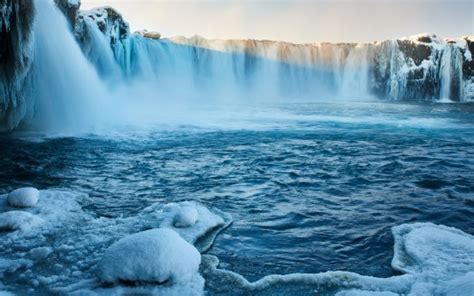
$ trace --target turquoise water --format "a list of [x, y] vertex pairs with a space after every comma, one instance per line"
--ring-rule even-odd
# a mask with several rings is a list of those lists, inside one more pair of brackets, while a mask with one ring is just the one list
[[199, 115], [181, 123], [148, 125], [92, 134], [50, 138], [23, 132], [0, 137], [0, 193], [6, 193], [17, 187], [29, 185], [42, 189], [59, 188], [89, 194], [88, 198], [82, 201], [82, 207], [97, 216], [114, 217], [131, 216], [155, 202], [197, 200], [207, 206], [215, 207], [232, 215], [234, 223], [220, 235], [208, 253], [218, 257], [222, 266], [255, 281], [267, 274], [304, 272], [311, 273], [340, 270], [381, 277], [398, 274], [389, 267], [393, 252], [392, 226], [418, 221], [431, 222], [455, 227], [474, 235], [474, 106], [447, 104], [417, 105], [370, 102], [353, 103], [335, 102], [331, 103], [290, 103], [189, 110]]

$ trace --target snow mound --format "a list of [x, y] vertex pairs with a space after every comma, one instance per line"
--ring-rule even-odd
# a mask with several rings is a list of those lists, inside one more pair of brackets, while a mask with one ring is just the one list
[[183, 205], [182, 207], [181, 205], [175, 216], [173, 225], [180, 228], [185, 227], [189, 227], [197, 223], [198, 217], [198, 213], [195, 207], [191, 205]]
[[27, 232], [36, 226], [40, 225], [43, 221], [43, 220], [28, 212], [22, 211], [9, 211], [7, 212], [0, 213], [0, 231], [16, 231]]
[[10, 206], [20, 208], [31, 207], [35, 207], [38, 202], [40, 193], [38, 189], [31, 187], [26, 187], [24, 188], [20, 188], [15, 190], [8, 194], [8, 202]]
[[[215, 209], [212, 211], [199, 203], [186, 201], [179, 203], [172, 203], [168, 204], [162, 209], [157, 211], [155, 215], [160, 216], [161, 222], [159, 226], [162, 228], [171, 228], [187, 241], [197, 247], [202, 252], [208, 249], [212, 244], [216, 234], [210, 235], [214, 229], [221, 230], [229, 226], [232, 220], [231, 217]], [[145, 212], [156, 211], [156, 207], [161, 205], [156, 204], [149, 207], [144, 210]], [[211, 237], [209, 241], [198, 245], [198, 241], [207, 236]], [[194, 217], [198, 220], [194, 223], [189, 223], [194, 221]], [[193, 213], [194, 209], [198, 213]], [[189, 226], [182, 227], [187, 224]], [[177, 221], [182, 223], [176, 223]]]
[[195, 247], [190, 244], [183, 239], [175, 232], [169, 229], [152, 229], [127, 236], [121, 239], [108, 248], [99, 264], [100, 277], [105, 282], [132, 281], [166, 283], [164, 282], [178, 283], [187, 281], [197, 274], [201, 260], [200, 254]]

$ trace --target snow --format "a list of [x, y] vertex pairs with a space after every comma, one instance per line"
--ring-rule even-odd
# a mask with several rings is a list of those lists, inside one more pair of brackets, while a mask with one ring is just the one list
[[[9, 206], [7, 200], [8, 194], [0, 195], [0, 228], [7, 231], [0, 231], [0, 260], [10, 260], [8, 265], [16, 268], [4, 268], [8, 272], [21, 269], [21, 275], [10, 277], [8, 286], [4, 287], [0, 285], [0, 290], [14, 290], [28, 286], [32, 288], [43, 287], [66, 294], [72, 294], [81, 291], [85, 293], [108, 295], [121, 291], [132, 294], [183, 295], [183, 291], [190, 291], [190, 295], [201, 295], [204, 288], [204, 279], [197, 273], [193, 273], [190, 279], [183, 283], [169, 283], [162, 285], [150, 284], [131, 287], [119, 284], [104, 287], [98, 276], [98, 264], [109, 246], [126, 236], [163, 227], [162, 231], [169, 232], [174, 231], [182, 237], [181, 242], [186, 241], [196, 255], [196, 249], [203, 251], [211, 246], [217, 234], [231, 223], [231, 217], [215, 209], [209, 209], [196, 202], [184, 202], [167, 204], [159, 203], [153, 204], [133, 216], [125, 217], [95, 217], [80, 206], [93, 203], [94, 199], [82, 194], [57, 190], [40, 190], [40, 201], [35, 208], [24, 208], [21, 212]], [[187, 227], [177, 228], [173, 226], [175, 217], [181, 208], [193, 208], [197, 213], [198, 220]], [[15, 260], [25, 260], [22, 265]], [[86, 281], [83, 285], [73, 285]], [[179, 279], [178, 273], [175, 277]]]
[[53, 252], [52, 248], [48, 247], [36, 247], [38, 248], [31, 249], [28, 253], [30, 258], [35, 260], [39, 260], [44, 259], [50, 255]]
[[470, 235], [454, 228], [426, 223], [415, 223], [394, 227], [392, 231], [395, 237], [394, 256], [392, 262], [392, 267], [397, 270], [407, 273], [423, 273], [438, 277], [453, 277], [462, 275], [474, 269], [474, 238]]
[[474, 271], [465, 274], [465, 275], [450, 281], [446, 283], [445, 287], [441, 289], [444, 294], [448, 296], [471, 296], [473, 295], [474, 287]]
[[[215, 290], [239, 289], [256, 292], [281, 285], [309, 286], [313, 289], [326, 286], [335, 287], [339, 295], [469, 295], [474, 283], [474, 237], [455, 228], [425, 223], [405, 224], [392, 228], [395, 241], [392, 266], [404, 274], [387, 278], [372, 277], [344, 271], [332, 271], [315, 274], [300, 273], [283, 275], [269, 275], [252, 283], [239, 274], [218, 268], [218, 258], [210, 255], [200, 255], [198, 249], [202, 252], [209, 249], [217, 234], [231, 224], [230, 217], [216, 209], [209, 209], [200, 203], [188, 201], [168, 204], [156, 203], [129, 217], [96, 217], [83, 210], [79, 203], [86, 205], [94, 200], [84, 195], [63, 191], [41, 190], [38, 206], [20, 211], [12, 209], [7, 202], [8, 195], [0, 196], [0, 228], [9, 229], [0, 233], [0, 274], [17, 277], [17, 287], [10, 279], [7, 287], [0, 284], [0, 289], [13, 291], [21, 286], [28, 285], [32, 288], [45, 287], [60, 294], [93, 295], [128, 294], [185, 295], [198, 295], [203, 293], [204, 282]], [[176, 220], [187, 220], [193, 222], [186, 227], [176, 227]], [[119, 280], [140, 281], [132, 286], [123, 285]], [[114, 285], [104, 286], [103, 281], [113, 281]], [[200, 259], [202, 263], [199, 275], [198, 270]], [[177, 218], [181, 215], [187, 219]]]
[[180, 228], [183, 227], [189, 227], [197, 223], [198, 217], [198, 213], [195, 207], [191, 205], [183, 205], [185, 206], [180, 206], [175, 215], [173, 225]]
[[0, 213], [0, 231], [15, 231], [28, 232], [33, 228], [41, 224], [43, 220], [28, 212], [22, 211], [7, 211], [9, 212]]
[[34, 207], [38, 203], [39, 197], [39, 190], [35, 188], [31, 187], [26, 187], [24, 188], [20, 188], [13, 191], [8, 195], [8, 202], [10, 206], [15, 207], [21, 208], [26, 207]]
[[176, 283], [185, 282], [191, 279], [198, 271], [201, 260], [200, 254], [196, 248], [184, 240], [175, 231], [168, 229], [153, 229], [126, 236], [107, 249], [99, 264], [100, 278], [105, 282], [133, 281], [162, 283], [169, 282]]
[[401, 294], [398, 294], [390, 292], [375, 292], [371, 291], [355, 290], [349, 290], [345, 291], [342, 291], [337, 293], [335, 296], [397, 296]]
[[67, 0], [68, 4], [71, 6], [76, 7], [80, 5], [80, 0]]
[[17, 270], [26, 266], [31, 266], [32, 262], [32, 261], [25, 259], [18, 259], [14, 260], [10, 259], [5, 259], [0, 257], [0, 278], [4, 276], [5, 273], [13, 273], [17, 271]]

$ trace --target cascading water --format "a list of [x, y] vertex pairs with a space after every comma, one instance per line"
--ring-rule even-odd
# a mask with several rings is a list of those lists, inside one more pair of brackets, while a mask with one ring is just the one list
[[[19, 111], [8, 129], [20, 122], [40, 130], [89, 130], [106, 123], [136, 122], [144, 119], [153, 120], [172, 113], [165, 110], [179, 106], [207, 103], [211, 105], [266, 101], [315, 100], [364, 100], [376, 97], [383, 99], [429, 101], [444, 99], [455, 101], [468, 101], [473, 99], [465, 95], [471, 81], [463, 78], [463, 68], [470, 51], [465, 40], [457, 44], [452, 44], [433, 36], [426, 36], [364, 44], [339, 43], [295, 44], [283, 42], [248, 40], [208, 40], [199, 37], [187, 38], [180, 37], [161, 40], [148, 39], [138, 34], [129, 34], [127, 25], [120, 26], [120, 20], [108, 20], [110, 8], [101, 8], [99, 12], [85, 12], [80, 21], [75, 39], [65, 18], [51, 0], [36, 0], [37, 16], [34, 27], [34, 61], [31, 73], [34, 82], [21, 107], [33, 112]], [[34, 113], [28, 118], [26, 113]]]
[[451, 86], [452, 74], [452, 46], [447, 46], [443, 52], [442, 55], [439, 76], [440, 74], [440, 101], [450, 101]]
[[35, 110], [31, 124], [34, 129], [62, 132], [76, 131], [89, 128], [95, 123], [101, 120], [108, 115], [103, 112], [108, 95], [107, 90], [97, 74], [95, 69], [84, 56], [72, 33], [69, 31], [66, 19], [56, 7], [52, 0], [37, 0], [35, 4], [37, 12], [37, 17], [34, 27], [34, 33], [35, 45], [34, 49], [35, 59], [33, 66], [33, 73], [36, 83], [31, 90], [31, 96], [34, 100]]

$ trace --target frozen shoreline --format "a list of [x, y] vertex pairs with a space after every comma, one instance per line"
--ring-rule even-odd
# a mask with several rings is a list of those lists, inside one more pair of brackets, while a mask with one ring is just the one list
[[[406, 274], [387, 278], [380, 278], [341, 271], [330, 271], [323, 273], [307, 274], [270, 275], [251, 283], [239, 274], [218, 267], [219, 259], [211, 255], [203, 255], [200, 271], [193, 280], [184, 285], [142, 283], [131, 287], [118, 284], [111, 287], [103, 284], [97, 277], [97, 264], [108, 246], [119, 239], [147, 229], [172, 229], [192, 245], [210, 233], [212, 234], [200, 251], [208, 250], [219, 231], [229, 226], [232, 220], [229, 216], [215, 209], [210, 210], [194, 202], [174, 203], [166, 205], [158, 203], [146, 208], [133, 217], [117, 218], [94, 217], [82, 210], [78, 202], [84, 195], [60, 191], [42, 190], [36, 207], [21, 209], [42, 221], [26, 228], [1, 232], [0, 246], [3, 251], [0, 256], [1, 290], [13, 292], [21, 290], [38, 293], [53, 292], [63, 294], [92, 292], [101, 295], [116, 293], [133, 293], [144, 292], [164, 295], [185, 293], [193, 295], [201, 295], [206, 287], [221, 293], [228, 291], [241, 292], [258, 291], [269, 294], [276, 289], [307, 289], [308, 293], [313, 290], [340, 295], [378, 295], [383, 292], [387, 295], [466, 295], [473, 289], [474, 268], [474, 237], [454, 228], [426, 223], [403, 224], [392, 229], [395, 240], [392, 267]], [[175, 227], [175, 218], [182, 207], [195, 207], [198, 218], [190, 227]], [[0, 221], [3, 214], [16, 209], [8, 206], [7, 195], [0, 195]], [[49, 261], [58, 261], [55, 265]]]

